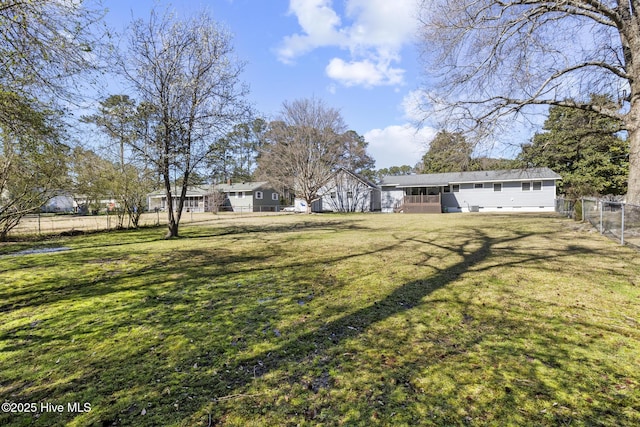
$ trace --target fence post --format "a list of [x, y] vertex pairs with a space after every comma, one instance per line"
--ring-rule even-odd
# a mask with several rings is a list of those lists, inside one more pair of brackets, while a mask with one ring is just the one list
[[600, 233], [603, 234], [604, 234], [603, 217], [603, 204], [602, 200], [599, 200], [598, 202], [600, 214], [600, 225], [599, 223]]
[[621, 245], [624, 245], [624, 241], [625, 223], [625, 203], [622, 203], [621, 206]]

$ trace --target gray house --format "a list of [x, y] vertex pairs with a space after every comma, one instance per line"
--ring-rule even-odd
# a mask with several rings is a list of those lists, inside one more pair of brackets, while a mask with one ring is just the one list
[[[184, 207], [184, 211], [197, 212], [227, 211], [240, 212], [276, 212], [280, 210], [280, 195], [265, 182], [245, 182], [235, 183], [229, 182], [222, 184], [188, 187]], [[152, 211], [157, 209], [165, 210], [167, 206], [166, 194], [163, 189], [148, 194], [148, 209]], [[174, 205], [176, 207], [178, 196], [173, 194]]]
[[396, 212], [419, 213], [501, 211], [535, 212], [542, 211], [555, 211], [556, 181], [562, 178], [549, 168], [522, 169], [426, 174], [383, 177], [381, 187], [383, 212]]
[[224, 194], [223, 210], [230, 210], [236, 212], [267, 212], [271, 211], [275, 212], [280, 210], [280, 194], [268, 185], [266, 181], [261, 182], [248, 182], [220, 184], [214, 186], [215, 190]]

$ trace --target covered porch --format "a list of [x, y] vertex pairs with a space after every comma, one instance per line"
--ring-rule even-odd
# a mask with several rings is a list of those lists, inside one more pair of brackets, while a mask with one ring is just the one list
[[441, 198], [441, 192], [436, 194], [410, 195], [405, 195], [403, 199], [402, 211], [405, 213], [442, 213]]

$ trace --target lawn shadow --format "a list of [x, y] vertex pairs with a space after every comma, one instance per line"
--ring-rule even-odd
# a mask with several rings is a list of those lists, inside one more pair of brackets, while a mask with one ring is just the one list
[[[53, 266], [63, 262], [71, 269], [90, 264], [100, 265], [104, 270], [96, 275], [82, 279], [67, 277], [58, 277], [52, 280], [55, 284], [46, 281], [22, 287], [18, 290], [8, 287], [0, 288], [0, 312], [29, 307], [36, 307], [42, 303], [52, 304], [68, 299], [82, 299], [104, 296], [117, 292], [149, 288], [164, 282], [180, 268], [180, 287], [192, 280], [200, 280], [204, 274], [214, 277], [249, 272], [256, 273], [270, 269], [269, 259], [277, 259], [284, 253], [276, 244], [259, 251], [253, 248], [238, 254], [224, 246], [207, 250], [185, 249], [155, 257], [153, 262], [143, 264], [136, 268], [128, 267], [123, 271], [117, 266], [142, 254], [111, 252], [108, 248], [149, 242], [145, 240], [108, 245], [88, 246], [57, 253], [35, 255], [50, 255], [39, 267]], [[228, 226], [220, 228], [201, 230], [196, 228], [179, 240], [200, 239], [235, 236], [239, 239], [250, 237], [258, 238], [276, 234], [280, 239], [284, 233], [290, 233], [294, 239], [304, 236], [310, 231], [326, 230], [332, 232], [358, 230], [362, 228], [353, 221], [316, 221], [299, 224], [264, 226]], [[344, 256], [329, 254], [319, 261], [311, 259], [285, 263], [282, 268], [293, 269], [340, 261], [377, 252], [378, 248], [368, 251], [358, 252]], [[32, 267], [30, 260], [26, 256], [13, 259], [13, 270]], [[391, 243], [382, 250], [389, 250], [397, 245]], [[226, 239], [227, 245], [233, 245], [234, 239]], [[127, 285], [134, 280], [141, 283], [133, 286]], [[160, 245], [165, 240], [158, 237]], [[63, 255], [57, 260], [57, 255]]]
[[[290, 281], [308, 280], [296, 271], [317, 270], [318, 278], [323, 278], [322, 266], [367, 255], [383, 254], [408, 243], [421, 245], [455, 255], [457, 261], [445, 268], [438, 268], [436, 263], [424, 261], [434, 267], [434, 273], [400, 285], [385, 296], [360, 309], [336, 316], [334, 312], [323, 313], [330, 319], [311, 331], [297, 334], [269, 331], [270, 347], [245, 357], [237, 341], [221, 342], [194, 355], [179, 366], [161, 366], [181, 388], [206, 389], [211, 394], [196, 401], [201, 407], [191, 413], [209, 414], [208, 424], [223, 423], [231, 410], [225, 404], [236, 396], [242, 399], [250, 387], [261, 381], [269, 381], [270, 374], [319, 360], [326, 364], [347, 341], [357, 338], [373, 327], [391, 318], [415, 309], [429, 310], [431, 302], [425, 302], [433, 293], [450, 285], [469, 273], [487, 271], [493, 268], [516, 266], [516, 261], [501, 262], [498, 252], [520, 245], [518, 264], [540, 263], [548, 259], [588, 252], [587, 248], [574, 244], [548, 253], [524, 250], [521, 243], [534, 234], [529, 232], [514, 232], [495, 238], [481, 229], [471, 229], [464, 238], [454, 234], [449, 245], [421, 237], [397, 235], [387, 244], [343, 255], [327, 254], [321, 257], [282, 260], [288, 253], [277, 246], [237, 253], [220, 248], [213, 250], [187, 249], [173, 255], [171, 261], [160, 259], [137, 268], [102, 277], [95, 282], [63, 283], [47, 295], [39, 295], [45, 288], [35, 288], [23, 293], [2, 295], [13, 299], [13, 305], [0, 305], [0, 312], [75, 299], [102, 297], [114, 292], [138, 291], [146, 295], [138, 302], [110, 312], [118, 320], [110, 323], [86, 325], [86, 331], [75, 331], [74, 335], [127, 329], [126, 311], [167, 310], [159, 320], [163, 330], [180, 332], [188, 337], [191, 333], [190, 328], [204, 329], [214, 327], [216, 321], [223, 321], [225, 313], [239, 323], [230, 327], [241, 328], [244, 317], [230, 303], [242, 298], [243, 286], [255, 285], [268, 279], [258, 278], [256, 282], [234, 286], [230, 282], [219, 288], [219, 301], [198, 301], [198, 295], [189, 295], [191, 288], [201, 287], [205, 280], [211, 280], [214, 287], [222, 279], [251, 273], [258, 277], [282, 270], [291, 271]], [[100, 369], [121, 377], [116, 386], [134, 388], [147, 385], [138, 378], [131, 378], [117, 365], [131, 359], [130, 369], [141, 369], [141, 379], [155, 382], [159, 375], [151, 371], [147, 363], [161, 340], [154, 340], [129, 353], [115, 353], [101, 358], [93, 365], [98, 373], [85, 372], [68, 384], [57, 384], [37, 394], [17, 394], [24, 401], [66, 394], [88, 383], [99, 382]], [[499, 325], [502, 332], [511, 331], [514, 336], [523, 337], [537, 333], [547, 339], [546, 351], [514, 353], [508, 356], [524, 358], [523, 376], [534, 379], [540, 375], [535, 369], [541, 364], [551, 370], [560, 369], [571, 356], [566, 348], [559, 346], [549, 333], [534, 322], [518, 322], [498, 314], [484, 317], [486, 322]], [[356, 223], [341, 225], [332, 221], [319, 221], [304, 227], [276, 226], [264, 228], [227, 227], [190, 232], [184, 239], [242, 235], [259, 236], [263, 233], [297, 233], [312, 230], [335, 229], [354, 230], [361, 226]], [[438, 357], [443, 360], [464, 356], [464, 351], [487, 340], [480, 332], [457, 341], [455, 337], [438, 336], [434, 341], [441, 349]], [[293, 375], [288, 381], [304, 383], [311, 395], [333, 386], [326, 367], [321, 374], [310, 380]], [[131, 414], [142, 409], [127, 401], [100, 421], [104, 425], [119, 425], [119, 416], [132, 422]], [[392, 366], [386, 377], [398, 384], [410, 384], [411, 366]], [[497, 405], [512, 401], [519, 386], [506, 380], [495, 398]], [[193, 304], [210, 304], [211, 321], [188, 321], [191, 311], [202, 310]], [[223, 367], [216, 365], [215, 375], [190, 375], [186, 369], [197, 360], [198, 369], [214, 369], [215, 359], [225, 359]], [[264, 313], [247, 313], [248, 317], [277, 319], [280, 314], [259, 303], [250, 309]], [[553, 397], [556, 391], [541, 380], [535, 387], [534, 394]], [[33, 345], [55, 339], [72, 340], [73, 336], [46, 337], [33, 334]], [[311, 408], [304, 416], [308, 422], [318, 422], [319, 410]], [[467, 306], [463, 323], [470, 323], [480, 316]], [[15, 342], [22, 336], [15, 331], [0, 338], [4, 342]], [[184, 264], [179, 277], [168, 279], [179, 264]], [[462, 385], [452, 390], [443, 391], [443, 399], [463, 389]], [[160, 398], [162, 404], [173, 405], [174, 395]], [[371, 421], [365, 413], [354, 424], [367, 424]], [[6, 351], [21, 351], [28, 343], [23, 343]], [[160, 283], [166, 288], [164, 294], [153, 291]], [[447, 424], [463, 424], [460, 420], [450, 419]], [[441, 410], [455, 412], [444, 403]], [[118, 391], [115, 386], [111, 393], [111, 400]], [[493, 365], [500, 366], [501, 360], [492, 360]], [[190, 418], [194, 422], [202, 423], [202, 419]], [[382, 402], [390, 396], [377, 397]], [[457, 304], [465, 306], [462, 297]], [[137, 319], [145, 326], [145, 319]], [[72, 262], [85, 262], [79, 258]]]
[[[609, 255], [575, 244], [557, 250], [530, 252], [520, 247], [518, 262], [487, 262], [494, 258], [496, 249], [503, 250], [534, 235], [527, 232], [516, 232], [504, 237], [491, 237], [480, 229], [471, 230], [466, 239], [458, 239], [458, 244], [453, 246], [414, 237], [399, 238], [398, 245], [411, 241], [449, 251], [458, 255], [460, 259], [457, 263], [437, 271], [431, 276], [405, 283], [383, 298], [363, 308], [327, 322], [316, 330], [300, 335], [279, 338], [280, 345], [252, 357], [232, 359], [227, 363], [225, 372], [215, 377], [224, 387], [217, 387], [224, 395], [212, 396], [213, 406], [208, 407], [218, 421], [225, 420], [224, 402], [229, 398], [243, 397], [248, 386], [276, 371], [317, 360], [328, 365], [317, 378], [303, 380], [311, 395], [318, 393], [320, 389], [332, 387], [328, 378], [329, 360], [344, 343], [359, 336], [376, 324], [413, 309], [430, 309], [424, 300], [433, 293], [456, 281], [468, 273], [482, 272], [501, 267], [514, 267], [518, 265], [536, 265], [552, 259], [556, 262], [560, 259], [578, 254]], [[494, 328], [492, 340], [497, 332], [507, 337], [525, 339], [531, 336], [541, 336], [544, 351], [528, 352], [517, 346], [504, 350], [500, 344], [487, 343], [495, 355], [500, 354], [506, 358], [519, 358], [523, 359], [522, 384], [516, 379], [500, 381], [493, 397], [497, 409], [490, 418], [497, 422], [502, 419], [517, 419], [524, 424], [532, 423], [531, 419], [512, 415], [516, 393], [527, 394], [534, 401], [538, 398], [558, 399], [558, 388], [548, 384], [550, 380], [538, 371], [539, 364], [551, 372], [563, 369], [575, 359], [569, 348], [556, 338], [562, 327], [553, 318], [517, 321], [504, 313], [483, 318]], [[464, 356], [465, 352], [484, 342], [487, 337], [479, 333], [461, 341], [447, 337], [439, 337], [435, 343], [441, 346], [440, 360]], [[537, 423], [570, 423], [572, 418], [566, 407], [543, 410]], [[393, 384], [408, 384], [406, 368], [398, 367], [393, 371], [402, 372]], [[476, 315], [470, 308], [463, 309], [462, 324], [473, 322]], [[322, 408], [316, 408], [305, 413], [306, 420], [311, 422], [319, 416]], [[566, 391], [573, 387], [570, 377], [555, 378]], [[462, 384], [448, 392], [443, 391], [443, 402], [463, 389]], [[593, 413], [588, 415], [588, 421], [597, 420], [603, 409], [594, 407]], [[460, 408], [448, 407], [444, 402], [441, 411], [454, 415]], [[492, 361], [497, 370], [502, 362], [497, 355]], [[457, 424], [461, 420], [454, 417], [445, 422]], [[607, 328], [600, 325], [589, 325], [605, 332]], [[554, 327], [540, 326], [546, 322], [554, 323]], [[586, 392], [586, 387], [582, 385], [575, 391]], [[535, 385], [527, 384], [528, 378], [534, 378]], [[363, 418], [358, 423], [368, 423], [371, 419]], [[301, 377], [292, 377], [290, 381], [301, 381]], [[378, 397], [384, 401], [389, 397]], [[481, 420], [486, 414], [476, 419]], [[618, 416], [622, 413], [612, 412]]]

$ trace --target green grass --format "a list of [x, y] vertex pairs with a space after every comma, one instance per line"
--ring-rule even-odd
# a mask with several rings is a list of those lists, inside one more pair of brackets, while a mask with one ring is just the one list
[[[0, 425], [149, 425], [256, 426], [293, 425], [532, 425], [612, 426], [640, 424], [640, 258], [636, 252], [552, 215], [331, 215], [248, 218], [183, 228], [182, 239], [162, 241], [163, 228], [59, 238], [44, 242], [11, 243], [0, 247], [0, 402], [37, 403], [38, 414], [0, 413]], [[43, 246], [72, 248], [66, 252], [12, 256], [11, 251]], [[90, 403], [89, 413], [69, 413], [67, 403]], [[41, 412], [40, 404], [65, 405], [63, 413]]]

